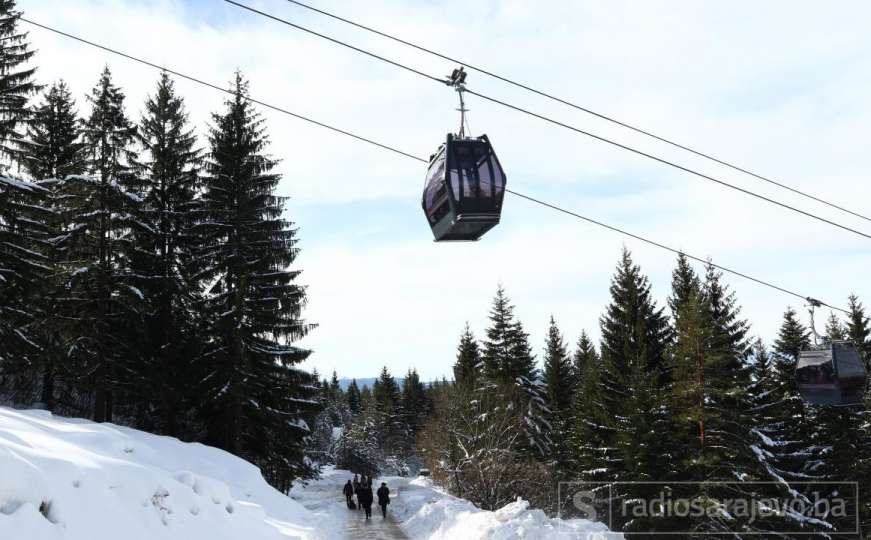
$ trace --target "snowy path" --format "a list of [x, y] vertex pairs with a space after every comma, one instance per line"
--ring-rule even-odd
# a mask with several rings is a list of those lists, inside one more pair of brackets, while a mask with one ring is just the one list
[[[342, 487], [348, 479], [345, 473], [335, 474], [329, 471], [321, 479], [306, 486], [295, 487], [291, 496], [317, 516], [319, 522], [331, 531], [331, 537], [353, 540], [388, 540], [408, 538], [393, 518], [391, 508], [401, 503], [402, 493], [408, 486], [408, 480], [391, 477], [386, 480], [391, 490], [391, 504], [388, 508], [388, 519], [381, 518], [380, 507], [374, 505], [372, 518], [367, 521], [362, 510], [348, 510], [342, 492]], [[378, 479], [377, 486], [383, 480]]]

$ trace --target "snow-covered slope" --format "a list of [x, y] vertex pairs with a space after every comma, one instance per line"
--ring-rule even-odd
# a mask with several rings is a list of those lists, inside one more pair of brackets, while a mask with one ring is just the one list
[[19, 411], [0, 407], [0, 539], [7, 540], [158, 540], [276, 540], [290, 538], [326, 538], [313, 523], [311, 514], [299, 504], [270, 487], [253, 465], [220, 450], [199, 444], [191, 444], [114, 425], [56, 417], [44, 411]]
[[394, 538], [471, 540], [484, 539], [541, 539], [559, 537], [562, 531], [574, 539], [603, 539], [604, 526], [582, 520], [563, 521], [549, 518], [519, 501], [494, 512], [483, 511], [432, 486], [428, 479], [384, 478], [394, 493], [389, 520], [364, 521], [362, 513], [346, 509], [341, 491], [342, 484], [352, 476], [348, 471], [326, 469], [321, 480], [294, 487], [291, 499], [268, 486], [254, 465], [220, 450], [113, 425], [53, 416], [46, 411], [21, 411], [0, 407], [0, 540], [261, 540], [363, 538], [369, 540]]

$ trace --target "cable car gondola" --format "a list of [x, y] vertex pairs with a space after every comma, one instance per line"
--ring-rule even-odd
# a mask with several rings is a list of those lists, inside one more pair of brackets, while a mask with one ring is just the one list
[[[862, 403], [865, 395], [867, 374], [865, 365], [855, 345], [850, 341], [835, 340], [810, 349], [801, 351], [796, 366], [796, 377], [800, 395], [805, 402], [817, 405], [856, 405]], [[809, 299], [811, 308], [811, 327], [816, 341], [817, 335], [813, 325], [813, 308], [821, 305], [817, 300]]]
[[854, 344], [848, 341], [834, 341], [816, 349], [801, 351], [796, 368], [799, 391], [803, 400], [809, 403], [819, 405], [853, 405], [862, 403], [866, 387], [866, 370], [862, 360]]
[[430, 159], [422, 199], [422, 206], [436, 241], [475, 241], [499, 223], [506, 182], [505, 174], [486, 135], [477, 137], [465, 136], [466, 122], [463, 96], [465, 73], [461, 68], [455, 70], [446, 84], [455, 87], [460, 97], [461, 124], [458, 134], [448, 134], [446, 140]]

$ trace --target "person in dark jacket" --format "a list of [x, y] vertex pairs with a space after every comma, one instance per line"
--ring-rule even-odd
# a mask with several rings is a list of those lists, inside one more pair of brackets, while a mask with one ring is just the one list
[[390, 493], [389, 489], [383, 481], [382, 483], [378, 490], [377, 489], [378, 503], [381, 508], [383, 518], [386, 518], [387, 507], [390, 502], [389, 492]]
[[373, 493], [371, 486], [367, 485], [361, 488], [361, 492], [358, 498], [362, 505], [365, 511], [365, 515], [367, 520], [371, 517], [371, 512], [373, 500], [374, 500]]
[[346, 498], [346, 502], [349, 509], [352, 508], [353, 502], [352, 498], [354, 493], [353, 486], [351, 480], [348, 480], [346, 484], [344, 485], [343, 489], [343, 493]]
[[362, 491], [365, 486], [365, 482], [359, 482], [354, 489], [355, 494], [357, 499], [357, 510], [363, 510], [362, 497]]

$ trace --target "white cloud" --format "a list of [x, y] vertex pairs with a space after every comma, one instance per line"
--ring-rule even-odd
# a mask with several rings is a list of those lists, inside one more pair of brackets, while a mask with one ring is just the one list
[[[871, 113], [865, 94], [871, 80], [871, 42], [866, 29], [869, 7], [857, 1], [830, 11], [811, 3], [579, 2], [373, 0], [368, 2], [324, 1], [315, 4], [454, 55], [728, 159], [868, 214], [870, 158], [866, 133]], [[413, 365], [427, 377], [449, 373], [456, 339], [467, 318], [480, 335], [497, 281], [504, 282], [538, 348], [551, 312], [573, 342], [582, 328], [597, 334], [597, 319], [607, 301], [607, 286], [623, 241], [652, 279], [657, 299], [664, 301], [674, 256], [514, 198], [507, 199], [503, 224], [475, 245], [433, 245], [418, 207], [423, 171], [421, 165], [266, 110], [274, 155], [284, 159], [282, 192], [293, 196], [290, 209], [308, 217], [301, 226], [303, 282], [310, 284], [309, 318], [322, 326], [303, 342], [317, 350], [309, 364], [351, 376], [372, 376], [383, 363], [398, 373]], [[842, 304], [852, 290], [871, 302], [871, 287], [864, 278], [871, 258], [865, 240], [471, 97], [471, 128], [491, 135], [514, 188], [793, 289]], [[219, 2], [88, 0], [21, 0], [20, 7], [33, 19], [218, 83], [226, 82], [238, 66], [250, 77], [254, 97], [426, 157], [455, 123], [455, 95], [446, 88]], [[523, 105], [863, 230], [871, 230], [867, 223], [472, 72], [469, 87]], [[134, 112], [157, 80], [153, 71], [34, 28], [41, 80], [64, 77], [81, 97], [93, 85], [103, 64], [109, 62]], [[251, 3], [439, 76], [454, 66], [306, 12], [281, 0], [263, 0]], [[737, 278], [729, 278], [757, 332], [770, 339], [786, 306], [801, 302]], [[179, 80], [195, 124], [202, 129], [223, 100], [216, 92]], [[337, 215], [365, 202], [392, 209], [401, 202], [406, 230], [399, 235], [371, 219]]]

